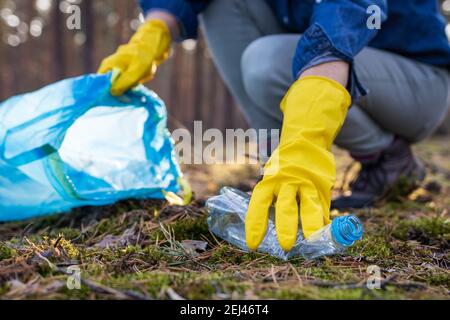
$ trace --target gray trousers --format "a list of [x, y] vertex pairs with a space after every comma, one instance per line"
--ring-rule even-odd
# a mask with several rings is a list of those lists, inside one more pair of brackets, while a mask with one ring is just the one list
[[[294, 80], [291, 71], [291, 64], [300, 34], [289, 34], [279, 23], [265, 0], [214, 0], [201, 17], [202, 25], [210, 51], [222, 77], [236, 100], [242, 108], [247, 119], [254, 129], [282, 129], [282, 114], [278, 106]], [[448, 94], [450, 83], [450, 75], [446, 70], [409, 59], [393, 53], [367, 47], [355, 59], [355, 68], [361, 82], [369, 91], [368, 95], [355, 101], [347, 116], [345, 123], [335, 142], [339, 146], [356, 155], [362, 156], [378, 152], [388, 146], [396, 136], [401, 136], [411, 142], [417, 142], [429, 136], [439, 125], [448, 111]]]

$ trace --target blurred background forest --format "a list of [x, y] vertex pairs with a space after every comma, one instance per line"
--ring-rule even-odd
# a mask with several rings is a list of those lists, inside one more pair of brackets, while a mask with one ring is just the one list
[[[0, 101], [13, 95], [31, 91], [58, 80], [96, 71], [102, 59], [114, 52], [118, 45], [127, 42], [140, 23], [140, 11], [137, 0], [0, 0]], [[164, 99], [170, 111], [170, 126], [192, 128], [194, 120], [203, 120], [203, 127], [227, 128], [245, 127], [246, 123], [217, 73], [203, 41], [190, 40], [177, 45], [170, 60], [159, 69], [156, 79], [146, 84]], [[67, 7], [72, 4], [78, 5], [81, 10], [81, 30], [69, 30], [66, 26], [66, 21], [70, 16], [67, 12]]]
[[[139, 25], [142, 16], [135, 0], [0, 0], [0, 101], [17, 94], [31, 91], [58, 80], [87, 73], [95, 72], [101, 60], [113, 52], [118, 45], [127, 41]], [[220, 78], [213, 64], [203, 40], [198, 41], [188, 40], [177, 45], [170, 60], [160, 68], [157, 78], [147, 85], [165, 100], [170, 112], [170, 126], [193, 128], [193, 120], [203, 120], [204, 128], [212, 127], [221, 129], [239, 127], [246, 127], [246, 123]], [[67, 9], [72, 3], [78, 5], [81, 10], [81, 30], [70, 30], [65, 26], [68, 16]], [[442, 0], [441, 4], [444, 13], [450, 21], [450, 0]]]

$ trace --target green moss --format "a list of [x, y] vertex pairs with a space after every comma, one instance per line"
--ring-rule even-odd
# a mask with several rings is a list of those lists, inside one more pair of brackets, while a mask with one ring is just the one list
[[[6, 294], [11, 290], [11, 284], [7, 282], [0, 282], [0, 297], [2, 297]], [[4, 300], [4, 298], [0, 298], [0, 300]]]
[[224, 294], [243, 294], [248, 287], [248, 285], [238, 282], [234, 277], [225, 275], [221, 272], [203, 273], [189, 272], [173, 274], [163, 273], [164, 272], [153, 272], [135, 273], [118, 277], [105, 279], [102, 283], [103, 284], [121, 291], [132, 290], [138, 288], [145, 291], [144, 293], [152, 298], [161, 299], [168, 299], [166, 292], [169, 287], [183, 297], [189, 299], [209, 299], [219, 293]]
[[55, 276], [55, 271], [49, 264], [45, 263], [41, 263], [36, 267], [36, 271], [44, 278], [53, 276], [54, 274]]
[[80, 231], [79, 229], [71, 228], [61, 228], [63, 229], [52, 230], [52, 233], [51, 231], [50, 236], [54, 237], [57, 236], [62, 236], [66, 239], [70, 240], [78, 238], [80, 235]]
[[308, 286], [293, 288], [284, 288], [277, 290], [262, 292], [262, 297], [270, 299], [297, 300], [356, 300], [379, 299], [405, 299], [405, 293], [394, 288], [387, 288], [383, 290], [370, 290], [364, 287], [360, 288], [326, 288], [308, 285]]
[[[191, 285], [189, 286], [189, 290], [184, 290], [180, 293], [184, 295], [187, 299], [194, 300], [208, 299], [208, 297], [212, 297], [218, 290], [218, 282], [211, 280], [206, 281], [192, 281]], [[223, 283], [221, 283], [221, 287], [223, 287]], [[223, 289], [219, 291], [223, 291]]]
[[13, 258], [16, 254], [17, 253], [15, 249], [11, 248], [8, 246], [0, 242], [0, 261], [9, 259]]
[[147, 260], [151, 260], [155, 262], [168, 261], [170, 261], [170, 259], [165, 252], [163, 252], [160, 248], [154, 247], [146, 247], [142, 252]]
[[249, 263], [258, 259], [258, 266], [275, 265], [284, 264], [285, 262], [277, 258], [268, 255], [255, 252], [250, 252], [246, 253], [241, 251], [230, 245], [224, 244], [214, 249], [212, 253], [210, 258], [208, 259], [208, 263], [213, 264], [217, 264], [224, 263], [236, 265], [245, 264]]
[[390, 190], [389, 194], [388, 199], [392, 201], [397, 201], [402, 202], [404, 197], [411, 193], [414, 190], [415, 184], [411, 182], [415, 180], [410, 177], [401, 176], [398, 180], [395, 186]]
[[186, 240], [203, 240], [205, 236], [209, 236], [209, 231], [207, 223], [207, 219], [205, 215], [200, 218], [188, 218], [179, 220], [172, 224], [170, 226], [173, 231], [175, 238], [175, 240], [179, 241]]
[[387, 242], [384, 237], [376, 235], [370, 235], [370, 234], [363, 237], [361, 241], [356, 242], [356, 244], [348, 250], [348, 254], [355, 255], [366, 257], [366, 258], [381, 259], [389, 258], [392, 254], [392, 250], [390, 246]]
[[305, 271], [307, 271], [309, 275], [313, 276], [315, 278], [323, 280], [334, 280], [337, 278], [339, 278], [336, 273], [337, 270], [333, 270], [326, 267], [312, 267], [314, 268], [309, 268]]
[[209, 263], [214, 264], [220, 263], [239, 264], [243, 262], [244, 260], [243, 256], [245, 255], [245, 254], [228, 245], [221, 245], [221, 246], [217, 248], [212, 252], [211, 256], [208, 261]]
[[226, 255], [228, 254], [228, 249], [227, 251], [228, 246], [226, 245], [221, 245], [221, 246], [217, 248], [212, 252], [211, 256], [208, 260], [208, 261], [210, 264], [214, 264], [221, 263]]
[[421, 218], [411, 221], [403, 221], [394, 229], [393, 236], [401, 240], [416, 240], [425, 244], [431, 244], [437, 241], [450, 241], [450, 221], [447, 219], [441, 218]]
[[430, 212], [434, 212], [434, 209], [431, 208], [423, 205], [422, 203], [410, 200], [403, 200], [401, 201], [389, 202], [385, 204], [380, 212], [382, 214], [383, 214], [387, 211], [391, 212], [396, 215], [400, 213], [407, 213], [411, 211], [417, 210]]
[[185, 290], [184, 294], [187, 299], [195, 300], [206, 299], [213, 297], [218, 294], [224, 295], [230, 297], [233, 295], [238, 295], [242, 296], [248, 288], [249, 286], [245, 284], [240, 283], [234, 279], [223, 277], [220, 275], [216, 276], [212, 275], [212, 276], [199, 280], [193, 281], [187, 284], [189, 286], [189, 290]]
[[354, 289], [350, 290], [340, 289], [318, 288], [316, 287], [309, 286], [293, 289], [282, 289], [275, 291], [271, 291], [263, 293], [263, 297], [270, 299], [295, 300], [313, 300], [324, 299], [337, 300], [341, 299], [348, 300], [357, 300], [363, 298], [363, 289]]
[[302, 267], [297, 267], [297, 272], [300, 274], [304, 274], [322, 281], [328, 281], [340, 283], [358, 281], [358, 279], [350, 269], [344, 268], [336, 268], [336, 263], [341, 258], [337, 257], [326, 257], [316, 262], [316, 266], [306, 268]]
[[49, 215], [51, 216], [47, 216], [40, 218], [39, 218], [33, 221], [33, 229], [36, 230], [47, 228], [51, 228], [55, 226], [59, 221], [61, 219], [61, 215]]
[[91, 290], [86, 286], [82, 284], [80, 289], [69, 290], [65, 285], [61, 290], [61, 292], [64, 296], [64, 300], [80, 300], [89, 299], [93, 294]]
[[431, 285], [440, 286], [444, 286], [448, 288], [450, 287], [450, 274], [448, 273], [435, 273], [433, 272], [426, 278], [428, 283]]
[[[117, 276], [118, 277], [109, 277], [103, 280], [102, 283], [103, 284], [116, 289], [121, 290], [132, 290], [138, 287], [144, 289], [146, 294], [153, 298], [160, 298], [159, 295], [167, 288], [174, 285], [177, 281], [178, 275], [171, 275], [166, 273], [160, 272], [147, 272], [143, 273], [135, 273]], [[139, 287], [135, 285], [139, 283]]]
[[100, 221], [97, 226], [97, 233], [102, 234], [108, 234], [117, 235], [118, 233], [117, 229], [118, 229], [117, 221], [114, 219], [104, 219]]
[[[140, 246], [130, 246], [132, 245], [119, 249], [91, 249], [82, 252], [84, 262], [87, 266], [89, 274], [100, 275], [106, 271], [114, 274], [115, 275], [119, 275], [122, 273], [126, 274], [135, 272], [137, 271], [129, 267], [129, 260], [138, 260], [147, 267], [157, 265], [166, 262], [170, 262], [173, 257], [169, 256], [162, 248], [151, 246], [144, 247]], [[98, 264], [99, 260], [103, 263]]]

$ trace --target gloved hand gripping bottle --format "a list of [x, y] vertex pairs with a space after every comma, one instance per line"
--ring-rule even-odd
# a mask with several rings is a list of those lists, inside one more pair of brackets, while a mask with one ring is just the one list
[[[306, 259], [314, 259], [321, 256], [338, 254], [343, 253], [345, 249], [353, 245], [357, 240], [361, 239], [363, 232], [363, 228], [362, 224], [358, 218], [352, 215], [335, 218], [332, 222], [313, 234], [308, 239], [304, 239], [301, 228], [299, 228], [296, 244], [290, 252], [285, 252], [280, 246], [277, 238], [273, 216], [272, 212], [269, 220], [268, 229], [264, 239], [258, 250], [259, 251], [286, 260], [290, 258], [300, 256]], [[246, 243], [245, 232], [245, 219], [251, 195], [232, 188], [226, 187], [221, 190], [220, 195], [209, 199], [206, 204], [209, 213], [208, 222], [209, 228], [214, 234], [236, 246], [246, 251], [248, 250]]]

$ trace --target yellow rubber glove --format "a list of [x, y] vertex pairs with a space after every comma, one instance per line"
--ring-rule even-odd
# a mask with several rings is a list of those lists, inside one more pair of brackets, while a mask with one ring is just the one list
[[330, 222], [329, 214], [330, 210], [331, 192], [336, 176], [334, 157], [331, 151], [332, 143], [343, 125], [348, 109], [351, 104], [351, 97], [345, 88], [339, 83], [327, 78], [311, 76], [300, 79], [292, 86], [281, 103], [281, 107], [284, 117], [280, 144], [264, 168], [264, 178], [255, 188], [250, 202], [246, 220], [246, 241], [249, 249], [256, 250], [264, 238], [267, 230], [270, 206], [275, 202], [275, 222], [277, 235], [280, 246], [286, 251], [290, 251], [296, 242], [299, 223], [299, 213], [298, 198], [300, 202], [300, 215], [303, 232], [306, 238]]
[[116, 69], [120, 69], [120, 75], [114, 80], [110, 94], [117, 96], [145, 81], [152, 79], [156, 72], [157, 67], [168, 58], [171, 44], [171, 37], [170, 32], [167, 26], [164, 22], [157, 20], [150, 20], [139, 28], [128, 44], [119, 47], [116, 53], [108, 57], [102, 62], [98, 72], [102, 74]]

